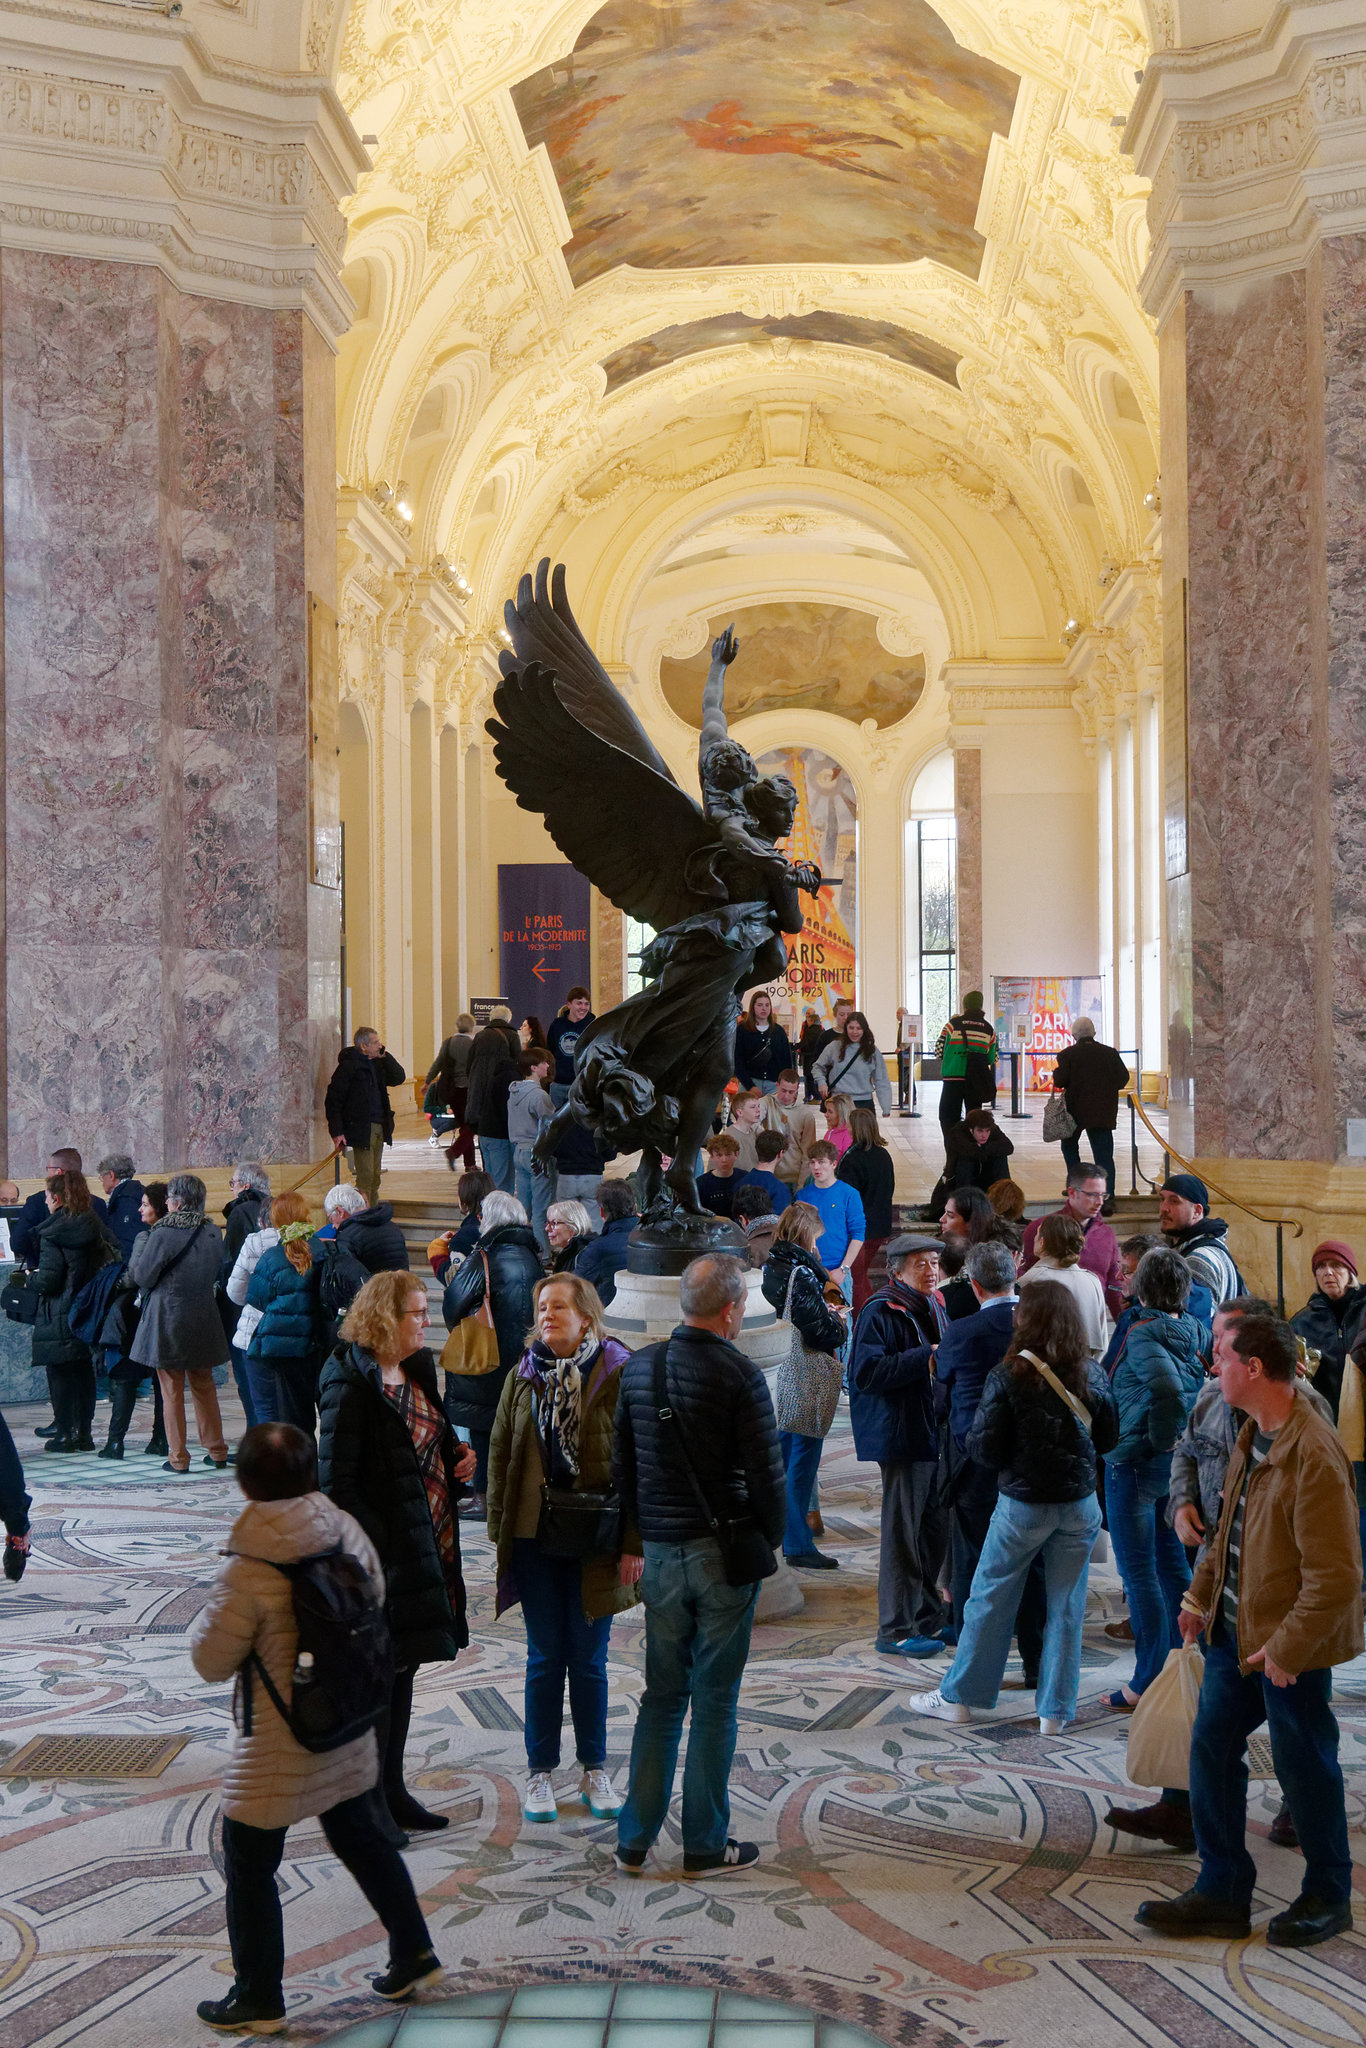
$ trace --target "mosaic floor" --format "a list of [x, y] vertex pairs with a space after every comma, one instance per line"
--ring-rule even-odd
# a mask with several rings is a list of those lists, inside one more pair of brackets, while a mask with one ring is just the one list
[[[613, 1831], [577, 1805], [568, 1771], [560, 1823], [533, 1829], [519, 1816], [522, 1635], [515, 1614], [494, 1623], [488, 1546], [467, 1545], [474, 1648], [420, 1678], [410, 1759], [419, 1795], [450, 1814], [450, 1831], [409, 1855], [449, 1976], [443, 1999], [481, 1997], [478, 2012], [428, 2007], [396, 2026], [366, 1991], [366, 1975], [383, 1961], [378, 1928], [312, 1825], [293, 1832], [283, 1870], [293, 2039], [342, 2037], [356, 2048], [604, 2048], [625, 2048], [630, 2008], [607, 2011], [618, 1978], [675, 1988], [653, 2048], [735, 2048], [724, 1999], [786, 2001], [821, 2021], [745, 2009], [767, 2048], [854, 2048], [852, 2029], [925, 2048], [1178, 2042], [1182, 2048], [1366, 2041], [1366, 1942], [1358, 1932], [1300, 1957], [1249, 1944], [1141, 1942], [1132, 1914], [1142, 1896], [1189, 1883], [1190, 1861], [1115, 1838], [1101, 1815], [1124, 1781], [1124, 1729], [1098, 1703], [1130, 1663], [1102, 1633], [1117, 1591], [1108, 1566], [1094, 1570], [1081, 1718], [1065, 1738], [1041, 1739], [1027, 1693], [1007, 1690], [993, 1719], [955, 1729], [909, 1716], [908, 1686], [935, 1682], [936, 1665], [904, 1668], [872, 1650], [876, 1481], [842, 1434], [829, 1445], [821, 1490], [839, 1572], [809, 1584], [805, 1615], [758, 1630], [744, 1688], [734, 1794], [736, 1830], [764, 1845], [757, 1871], [698, 1884], [683, 1882], [676, 1834], [647, 1881], [622, 1878], [611, 1863]], [[4, 2048], [178, 2048], [203, 2037], [192, 2007], [223, 1989], [227, 1967], [215, 1814], [230, 1695], [193, 1677], [184, 1643], [238, 1496], [230, 1479], [209, 1473], [174, 1483], [138, 1454], [121, 1465], [31, 1457], [36, 1557], [19, 1588], [0, 1587], [0, 1744], [8, 1756], [38, 1733], [189, 1735], [162, 1777], [116, 1784], [0, 1778], [0, 2040]], [[1337, 1689], [1357, 1853], [1366, 1852], [1366, 1663], [1341, 1674]], [[624, 1767], [644, 1648], [640, 1624], [625, 1616], [613, 1627], [611, 1763]], [[1256, 1785], [1252, 1807], [1261, 1917], [1297, 1893], [1300, 1859], [1267, 1843], [1275, 1787]], [[561, 1983], [541, 2018], [501, 1996], [529, 1979]], [[9, 1417], [27, 1454], [35, 1414]]]

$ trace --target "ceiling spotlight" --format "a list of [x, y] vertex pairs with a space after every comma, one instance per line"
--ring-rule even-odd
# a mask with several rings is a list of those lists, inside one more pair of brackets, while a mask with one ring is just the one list
[[397, 502], [395, 508], [400, 518], [407, 522], [411, 523], [414, 515], [411, 505], [404, 499], [400, 498]]
[[1063, 629], [1062, 637], [1064, 642], [1070, 647], [1075, 643], [1082, 630], [1081, 623], [1074, 617], [1069, 617]]
[[1154, 513], [1161, 511], [1161, 491], [1160, 480], [1155, 480], [1154, 484], [1144, 496], [1143, 500], [1144, 508]]
[[373, 487], [373, 495], [377, 503], [383, 506], [387, 505], [392, 501], [394, 494], [390, 485], [385, 480], [381, 480]]

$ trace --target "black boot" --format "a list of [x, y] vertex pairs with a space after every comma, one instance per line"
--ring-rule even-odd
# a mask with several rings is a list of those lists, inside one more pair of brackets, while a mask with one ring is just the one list
[[76, 1450], [92, 1453], [95, 1449], [92, 1432], [96, 1395], [96, 1376], [93, 1364], [88, 1361], [71, 1369], [72, 1426]]
[[103, 1459], [122, 1460], [124, 1456], [124, 1439], [133, 1415], [137, 1394], [137, 1382], [115, 1378], [110, 1383], [111, 1411], [107, 1441], [98, 1454]]
[[165, 1432], [163, 1399], [159, 1378], [154, 1370], [151, 1379], [154, 1407], [154, 1422], [152, 1439], [144, 1448], [144, 1454], [166, 1458], [169, 1448]]
[[75, 1452], [77, 1448], [76, 1431], [78, 1424], [73, 1411], [74, 1405], [69, 1377], [66, 1373], [54, 1370], [50, 1375], [56, 1433], [43, 1444], [44, 1454], [65, 1454]]

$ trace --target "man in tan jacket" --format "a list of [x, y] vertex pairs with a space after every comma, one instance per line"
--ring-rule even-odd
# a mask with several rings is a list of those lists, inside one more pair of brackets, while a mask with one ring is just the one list
[[1181, 1634], [1188, 1645], [1204, 1634], [1208, 1645], [1190, 1760], [1191, 1815], [1201, 1866], [1196, 1886], [1175, 1898], [1145, 1901], [1136, 1918], [1159, 1933], [1235, 1939], [1248, 1935], [1257, 1870], [1245, 1844], [1248, 1735], [1267, 1722], [1276, 1774], [1285, 1793], [1306, 1862], [1302, 1891], [1291, 1906], [1271, 1918], [1265, 1934], [1271, 1947], [1307, 1947], [1352, 1928], [1351, 1865], [1336, 1721], [1331, 1708], [1331, 1669], [1360, 1655], [1363, 1648], [1362, 1558], [1353, 1470], [1337, 1435], [1308, 1402], [1296, 1399], [1297, 1342], [1288, 1325], [1267, 1313], [1239, 1317], [1218, 1357], [1219, 1382], [1228, 1405], [1247, 1414], [1228, 1466], [1219, 1524], [1182, 1603]]

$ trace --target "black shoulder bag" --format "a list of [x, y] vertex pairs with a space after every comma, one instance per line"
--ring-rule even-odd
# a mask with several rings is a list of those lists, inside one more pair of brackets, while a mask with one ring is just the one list
[[666, 1378], [667, 1342], [656, 1345], [653, 1369], [653, 1386], [662, 1443], [672, 1442], [683, 1470], [713, 1538], [721, 1549], [727, 1584], [737, 1588], [757, 1583], [777, 1572], [777, 1560], [774, 1549], [751, 1515], [727, 1520], [718, 1517], [697, 1476], [677, 1414], [669, 1404]]
[[535, 1411], [534, 1395], [530, 1424], [542, 1466], [541, 1504], [536, 1535], [537, 1547], [548, 1557], [586, 1561], [597, 1556], [621, 1557], [624, 1515], [620, 1498], [612, 1487], [603, 1492], [552, 1485], [546, 1453]]

